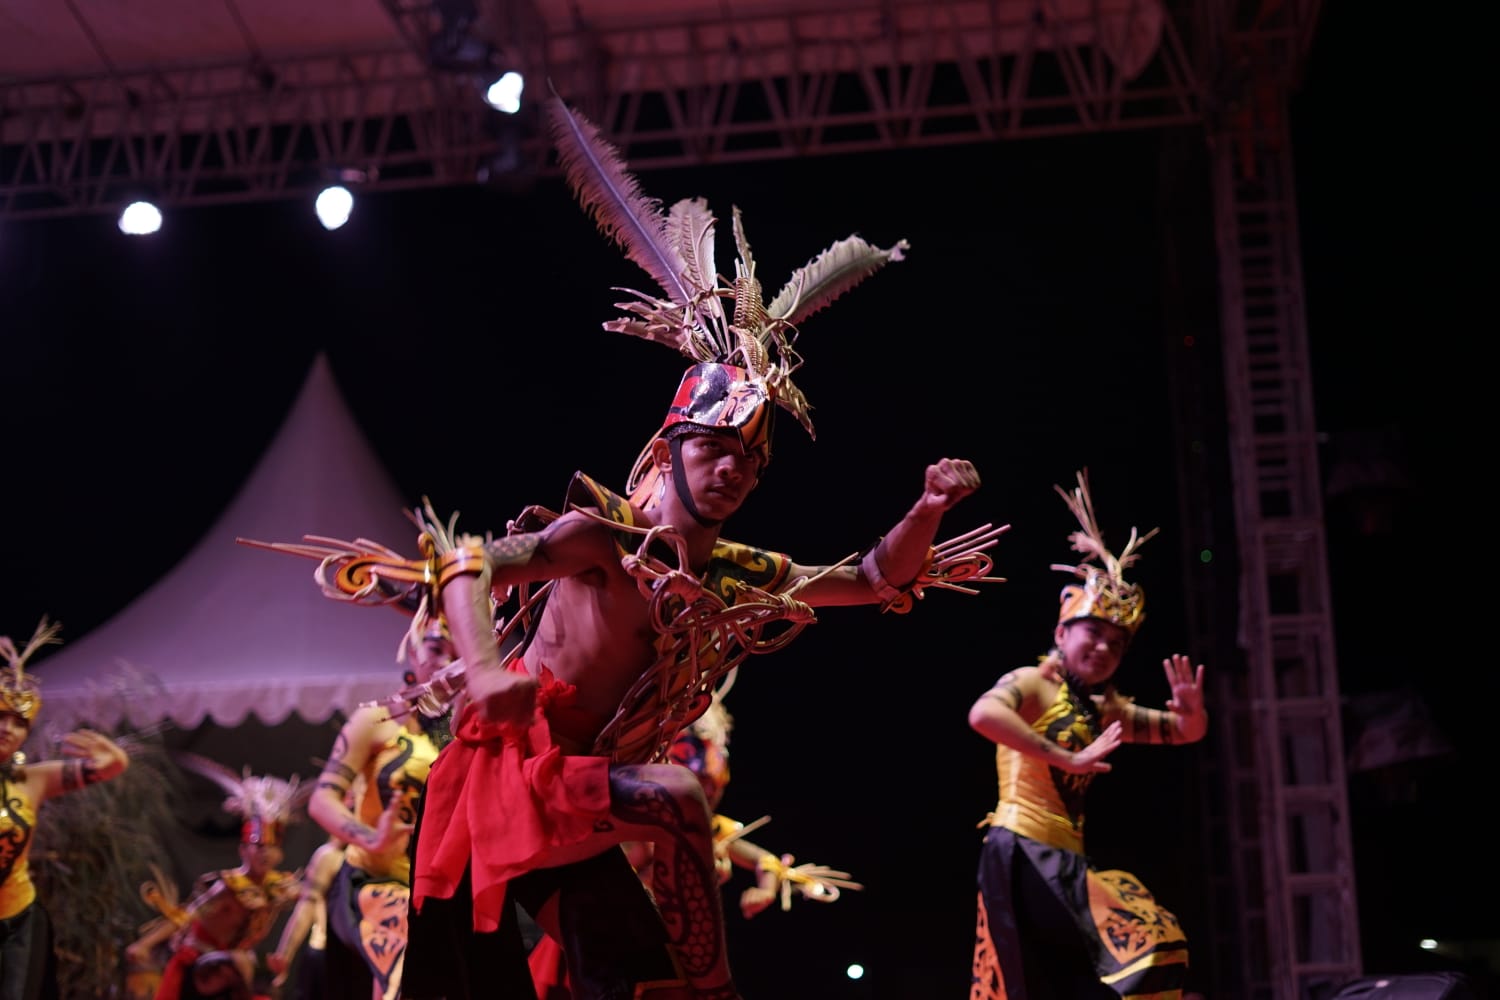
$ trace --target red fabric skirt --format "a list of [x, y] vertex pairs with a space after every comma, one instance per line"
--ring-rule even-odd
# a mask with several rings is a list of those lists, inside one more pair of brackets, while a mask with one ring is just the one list
[[[466, 705], [454, 728], [454, 741], [442, 750], [429, 772], [413, 876], [411, 904], [419, 910], [426, 897], [451, 898], [468, 866], [472, 871], [474, 930], [487, 933], [498, 929], [507, 881], [523, 873], [549, 865], [553, 850], [583, 841], [593, 834], [597, 822], [609, 814], [609, 758], [564, 754], [552, 741], [547, 710], [565, 707], [576, 689], [556, 680], [545, 667], [540, 672], [536, 706], [529, 726], [502, 726], [481, 721], [476, 705]], [[524, 670], [518, 660], [509, 669]]]

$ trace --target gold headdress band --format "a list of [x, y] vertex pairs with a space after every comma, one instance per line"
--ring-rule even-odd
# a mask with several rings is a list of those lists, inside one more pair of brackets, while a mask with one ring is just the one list
[[40, 687], [34, 676], [25, 672], [24, 665], [44, 644], [60, 644], [61, 623], [48, 621], [47, 617], [43, 616], [30, 640], [24, 648], [18, 651], [13, 641], [8, 637], [0, 636], [0, 654], [7, 666], [0, 670], [0, 711], [14, 714], [22, 718], [29, 725], [33, 722], [41, 707]]
[[[789, 410], [812, 436], [809, 403], [790, 378], [803, 361], [794, 349], [799, 323], [825, 307], [891, 261], [903, 259], [906, 240], [882, 250], [853, 235], [841, 240], [795, 271], [787, 285], [766, 305], [737, 207], [731, 213], [737, 257], [733, 284], [723, 284], [715, 265], [715, 218], [702, 198], [682, 199], [665, 212], [660, 202], [644, 195], [618, 150], [600, 135], [599, 129], [555, 95], [550, 103], [552, 132], [563, 172], [578, 201], [599, 227], [662, 287], [665, 298], [621, 288], [637, 300], [617, 305], [632, 315], [604, 323], [605, 329], [668, 345], [695, 362], [685, 375], [663, 425], [638, 456], [625, 488], [631, 500], [644, 508], [654, 505], [662, 480], [651, 453], [651, 443], [679, 424], [738, 433], [745, 454], [759, 454], [763, 465], [770, 460], [771, 402]], [[732, 301], [732, 313], [726, 313], [724, 301]]]
[[248, 764], [239, 776], [222, 764], [196, 754], [183, 752], [173, 755], [183, 766], [213, 781], [229, 793], [223, 804], [224, 810], [242, 817], [241, 843], [262, 846], [280, 846], [285, 826], [294, 820], [296, 811], [304, 806], [316, 787], [312, 784], [302, 784], [300, 777], [295, 775], [289, 780], [271, 776], [252, 776]]
[[[1082, 586], [1068, 585], [1061, 590], [1059, 624], [1081, 618], [1097, 618], [1121, 627], [1133, 636], [1144, 619], [1145, 596], [1142, 588], [1124, 580], [1123, 571], [1137, 561], [1140, 546], [1159, 531], [1155, 528], [1140, 537], [1132, 526], [1129, 542], [1117, 557], [1106, 547], [1095, 516], [1086, 469], [1077, 473], [1078, 487], [1070, 493], [1059, 486], [1054, 486], [1083, 529], [1069, 534], [1072, 549], [1085, 554], [1078, 565], [1052, 564], [1051, 569], [1073, 573], [1084, 582]], [[1097, 558], [1102, 565], [1094, 565], [1088, 561]]]

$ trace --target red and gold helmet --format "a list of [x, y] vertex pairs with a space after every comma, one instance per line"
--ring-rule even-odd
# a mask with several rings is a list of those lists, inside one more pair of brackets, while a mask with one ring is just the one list
[[240, 839], [243, 844], [258, 846], [281, 846], [284, 839], [285, 823], [273, 817], [253, 813], [242, 825]]
[[689, 368], [683, 376], [663, 424], [642, 450], [627, 482], [627, 491], [632, 502], [644, 509], [655, 505], [665, 484], [662, 472], [654, 460], [651, 447], [655, 440], [695, 432], [730, 433], [736, 436], [745, 455], [759, 458], [762, 469], [769, 464], [774, 413], [774, 395], [766, 380], [739, 366], [704, 361]]
[[[1082, 527], [1069, 535], [1073, 550], [1084, 553], [1085, 558], [1077, 565], [1054, 564], [1051, 568], [1075, 574], [1083, 583], [1065, 586], [1060, 593], [1059, 624], [1083, 618], [1096, 618], [1120, 627], [1133, 636], [1145, 619], [1145, 595], [1141, 587], [1124, 580], [1123, 571], [1139, 559], [1139, 546], [1157, 533], [1158, 528], [1139, 536], [1135, 528], [1131, 529], [1130, 539], [1118, 557], [1106, 547], [1094, 512], [1086, 470], [1077, 473], [1078, 486], [1070, 492], [1054, 486]], [[1100, 564], [1090, 563], [1096, 558]]]
[[9, 637], [0, 636], [0, 656], [7, 666], [0, 668], [0, 713], [9, 713], [21, 717], [29, 727], [39, 712], [42, 703], [40, 687], [34, 676], [24, 671], [25, 664], [43, 645], [60, 643], [61, 623], [49, 622], [45, 615], [40, 621], [32, 637], [23, 649], [18, 649]]

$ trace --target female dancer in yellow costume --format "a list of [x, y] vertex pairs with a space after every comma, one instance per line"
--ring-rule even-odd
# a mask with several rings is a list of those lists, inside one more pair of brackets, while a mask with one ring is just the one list
[[23, 665], [42, 646], [57, 642], [60, 625], [43, 618], [25, 648], [18, 649], [9, 637], [0, 637], [0, 656], [6, 663], [0, 670], [0, 1000], [27, 1000], [56, 994], [56, 976], [50, 926], [30, 874], [29, 857], [40, 805], [47, 800], [117, 776], [125, 771], [130, 761], [125, 750], [104, 735], [84, 728], [63, 737], [61, 750], [68, 759], [29, 764], [21, 751], [42, 704], [40, 689], [35, 677], [26, 672]]
[[1079, 566], [1053, 566], [1076, 575], [1082, 584], [1063, 587], [1052, 648], [1038, 664], [1007, 672], [970, 707], [969, 725], [998, 746], [999, 803], [988, 817], [979, 870], [979, 908], [970, 1000], [1076, 1000], [1123, 997], [1175, 1000], [1181, 996], [1187, 965], [1186, 942], [1176, 919], [1129, 872], [1093, 870], [1084, 851], [1084, 794], [1095, 775], [1112, 769], [1105, 759], [1121, 742], [1172, 744], [1200, 741], [1208, 727], [1202, 692], [1203, 669], [1179, 654], [1162, 661], [1171, 695], [1164, 710], [1139, 707], [1109, 684], [1144, 617], [1144, 592], [1122, 577], [1153, 532], [1134, 534], [1118, 558], [1106, 548], [1095, 518], [1085, 471], [1073, 493], [1057, 488], [1082, 527], [1069, 538], [1084, 557]]

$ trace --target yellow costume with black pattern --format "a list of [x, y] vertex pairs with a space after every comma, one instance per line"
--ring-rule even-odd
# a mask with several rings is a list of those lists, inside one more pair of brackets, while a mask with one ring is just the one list
[[[1186, 940], [1174, 915], [1161, 907], [1129, 871], [1091, 869], [1083, 849], [1084, 799], [1094, 774], [1072, 774], [1050, 767], [1044, 760], [1001, 745], [996, 754], [1000, 801], [990, 817], [980, 861], [978, 915], [970, 1000], [1035, 1000], [1039, 998], [1125, 997], [1140, 1000], [1175, 1000], [1181, 996], [1188, 960]], [[1064, 681], [1054, 701], [1030, 727], [1038, 735], [1073, 752], [1092, 743], [1099, 735], [1097, 718]]]
[[[407, 943], [411, 872], [410, 857], [405, 850], [379, 857], [360, 845], [350, 844], [328, 892], [329, 923], [334, 936], [342, 945], [358, 953], [379, 984], [383, 996], [394, 996], [398, 990]], [[426, 733], [402, 729], [373, 752], [363, 769], [364, 792], [354, 808], [361, 821], [373, 827], [392, 802], [397, 802], [397, 822], [413, 824], [428, 774], [440, 748]]]
[[36, 808], [23, 785], [0, 780], [0, 840], [0, 920], [8, 919], [20, 913], [36, 900], [36, 889], [30, 875], [29, 854], [36, 823]]

